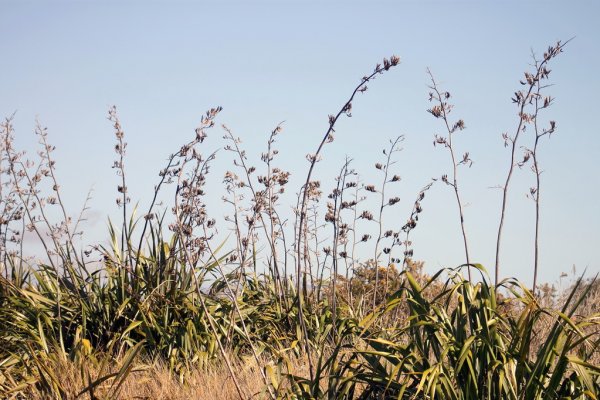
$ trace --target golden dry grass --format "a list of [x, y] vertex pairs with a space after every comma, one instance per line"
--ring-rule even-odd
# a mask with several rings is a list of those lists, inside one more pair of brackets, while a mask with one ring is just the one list
[[[205, 399], [226, 400], [239, 398], [236, 388], [226, 368], [218, 363], [214, 363], [206, 369], [196, 369], [188, 373], [185, 378], [185, 383], [181, 383], [178, 376], [174, 374], [164, 363], [158, 361], [149, 363], [138, 362], [134, 366], [133, 371], [124, 381], [118, 392], [111, 390], [111, 380], [99, 386], [94, 393], [96, 399], [153, 399], [176, 400]], [[53, 369], [60, 380], [66, 395], [66, 399], [95, 399], [89, 392], [77, 397], [86, 387], [80, 368], [72, 362], [65, 360], [52, 362], [47, 366]], [[235, 365], [236, 376], [243, 392], [251, 396], [248, 398], [261, 399], [267, 397], [263, 390], [264, 385], [260, 372], [255, 363], [250, 362], [244, 365], [239, 363]], [[47, 400], [46, 396], [33, 386], [26, 393], [27, 399], [38, 400]], [[87, 370], [92, 378], [98, 374], [98, 370], [92, 367]], [[118, 362], [111, 367], [111, 372], [117, 372], [120, 366]]]

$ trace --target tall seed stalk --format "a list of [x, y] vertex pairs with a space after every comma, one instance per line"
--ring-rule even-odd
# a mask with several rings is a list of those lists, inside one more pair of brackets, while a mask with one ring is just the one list
[[[381, 242], [384, 237], [383, 216], [385, 207], [390, 207], [400, 202], [400, 197], [393, 197], [386, 200], [386, 187], [389, 182], [397, 182], [401, 179], [397, 174], [388, 180], [389, 172], [389, 168], [397, 161], [391, 160], [394, 153], [401, 151], [399, 144], [404, 140], [404, 136], [399, 136], [394, 140], [390, 140], [390, 148], [382, 150], [385, 157], [385, 163], [375, 163], [375, 169], [383, 172], [381, 187], [379, 192], [380, 198], [379, 210], [377, 222], [378, 222], [378, 234], [375, 245], [374, 252], [375, 282], [372, 304], [372, 308], [375, 309], [377, 302], [378, 287], [380, 278], [379, 275], [380, 270], [379, 263], [380, 252], [379, 250]], [[383, 293], [383, 299], [385, 299], [387, 294], [387, 280], [389, 273], [389, 263], [386, 267], [386, 280]], [[368, 186], [365, 190], [377, 192], [377, 189], [373, 186]], [[389, 238], [389, 234], [384, 236]]]
[[[470, 261], [467, 236], [465, 226], [463, 204], [460, 196], [458, 182], [458, 174], [457, 170], [459, 165], [472, 165], [472, 161], [469, 157], [469, 152], [464, 153], [461, 160], [457, 160], [453, 144], [453, 134], [465, 129], [465, 125], [464, 120], [460, 119], [452, 125], [449, 121], [448, 116], [453, 109], [453, 105], [447, 102], [452, 97], [448, 91], [440, 91], [438, 86], [430, 69], [426, 69], [431, 81], [429, 97], [430, 102], [435, 101], [435, 105], [427, 111], [437, 119], [442, 119], [447, 133], [446, 137], [435, 135], [433, 145], [442, 145], [448, 150], [451, 157], [452, 167], [452, 176], [450, 181], [447, 175], [442, 175], [441, 180], [447, 185], [452, 187], [454, 192], [459, 213], [461, 230], [463, 242], [466, 264], [470, 266]], [[470, 267], [467, 267], [469, 281], [471, 281], [471, 272]]]
[[332, 224], [333, 232], [333, 242], [331, 248], [327, 247], [324, 250], [326, 256], [323, 265], [320, 281], [324, 280], [325, 261], [328, 255], [332, 256], [331, 282], [330, 286], [334, 333], [336, 332], [337, 308], [337, 297], [336, 290], [339, 271], [339, 246], [347, 244], [349, 227], [347, 223], [344, 223], [341, 217], [341, 211], [349, 207], [351, 203], [344, 200], [344, 193], [350, 186], [346, 185], [346, 179], [355, 174], [354, 170], [350, 168], [351, 159], [347, 157], [336, 179], [336, 186], [332, 192], [328, 196], [333, 202], [327, 202], [327, 213], [324, 220]]
[[[239, 398], [244, 400], [245, 396], [233, 368], [231, 361], [219, 337], [219, 330], [206, 304], [199, 279], [196, 273], [196, 267], [204, 253], [211, 252], [207, 244], [213, 236], [207, 234], [206, 227], [212, 228], [215, 222], [207, 217], [206, 208], [201, 198], [204, 194], [203, 187], [205, 183], [210, 163], [214, 158], [214, 153], [205, 158], [193, 149], [186, 151], [177, 172], [177, 187], [175, 197], [175, 205], [173, 210], [176, 221], [171, 227], [180, 239], [186, 266], [190, 271], [194, 284], [195, 290], [201, 304], [202, 311], [208, 322], [211, 333], [216, 339], [216, 343], [237, 391]], [[211, 109], [203, 118], [202, 126], [212, 126], [214, 118], [220, 109]], [[190, 162], [194, 164], [187, 176], [184, 175], [185, 165]], [[194, 237], [194, 230], [200, 227], [204, 236]]]
[[515, 92], [512, 102], [517, 104], [519, 121], [515, 133], [511, 136], [507, 133], [503, 133], [504, 144], [507, 148], [510, 144], [511, 152], [510, 163], [504, 185], [502, 187], [502, 201], [499, 225], [497, 233], [495, 260], [495, 285], [499, 284], [500, 262], [500, 248], [506, 212], [509, 185], [516, 165], [516, 152], [519, 138], [525, 131], [527, 126], [535, 121], [535, 114], [525, 113], [528, 106], [532, 105], [536, 97], [535, 92], [536, 88], [541, 81], [548, 79], [550, 71], [547, 67], [548, 63], [562, 52], [564, 47], [570, 40], [563, 43], [559, 40], [554, 46], [550, 46], [544, 54], [542, 59], [533, 66], [533, 72], [525, 72], [525, 80], [521, 80], [520, 83], [525, 89]]
[[117, 142], [115, 146], [115, 151], [119, 159], [114, 161], [113, 166], [117, 174], [122, 179], [116, 190], [121, 194], [116, 200], [118, 207], [122, 209], [122, 222], [121, 245], [121, 261], [130, 271], [133, 266], [133, 259], [131, 251], [131, 244], [129, 238], [129, 232], [127, 220], [127, 205], [130, 201], [126, 184], [125, 166], [124, 162], [127, 144], [124, 140], [124, 132], [117, 114], [116, 106], [109, 108], [109, 114], [108, 119], [113, 125]]
[[[531, 169], [535, 176], [535, 186], [530, 188], [528, 196], [534, 201], [535, 207], [535, 224], [534, 247], [534, 272], [532, 289], [532, 293], [536, 293], [539, 262], [539, 236], [540, 214], [540, 201], [541, 175], [543, 171], [540, 168], [538, 156], [538, 151], [541, 138], [545, 136], [549, 137], [555, 132], [556, 126], [556, 122], [551, 120], [548, 127], [542, 129], [538, 122], [538, 118], [540, 111], [552, 105], [554, 99], [550, 96], [543, 96], [541, 91], [551, 85], [543, 85], [538, 81], [536, 85], [536, 89], [533, 95], [534, 100], [533, 125], [535, 134], [535, 138], [533, 148], [525, 148], [524, 159], [517, 165], [521, 166], [525, 165], [531, 158], [532, 162]], [[537, 66], [540, 61], [534, 57], [534, 61]]]
[[[296, 272], [296, 285], [298, 300], [298, 319], [303, 329], [306, 339], [306, 329], [302, 307], [303, 300], [302, 291], [306, 292], [306, 285], [302, 289], [303, 273], [303, 261], [305, 258], [305, 252], [302, 244], [305, 234], [305, 228], [307, 213], [307, 205], [312, 186], [311, 181], [313, 171], [325, 144], [333, 142], [334, 138], [333, 134], [335, 125], [339, 118], [343, 115], [351, 116], [352, 103], [357, 93], [364, 93], [367, 89], [367, 83], [374, 79], [378, 74], [382, 74], [389, 69], [398, 65], [400, 61], [399, 57], [394, 55], [390, 59], [384, 58], [383, 65], [377, 64], [373, 72], [369, 75], [362, 78], [360, 82], [355, 88], [349, 98], [336, 115], [329, 115], [329, 126], [315, 153], [307, 156], [310, 164], [305, 183], [301, 190], [301, 199], [298, 210], [299, 216], [299, 221], [297, 227], [296, 242], [296, 261], [297, 265]], [[306, 340], [306, 344], [312, 379], [312, 362], [310, 359], [310, 351]]]

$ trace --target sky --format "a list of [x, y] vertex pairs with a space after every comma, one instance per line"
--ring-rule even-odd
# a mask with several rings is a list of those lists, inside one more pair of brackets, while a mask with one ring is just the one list
[[[392, 168], [403, 180], [392, 189], [402, 201], [385, 215], [386, 226], [396, 229], [405, 223], [419, 189], [433, 178], [451, 172], [447, 152], [432, 146], [434, 134], [444, 134], [443, 126], [429, 114], [427, 67], [452, 95], [453, 119], [463, 118], [467, 128], [455, 137], [457, 153], [469, 152], [474, 165], [458, 170], [472, 261], [481, 263], [492, 272], [501, 198], [500, 184], [505, 180], [511, 153], [503, 146], [502, 132], [515, 132], [518, 120], [511, 98], [532, 61], [532, 52], [539, 55], [558, 40], [573, 39], [552, 65], [550, 94], [557, 100], [540, 118], [557, 122], [557, 132], [541, 144], [542, 187], [540, 280], [556, 284], [562, 272], [600, 273], [600, 211], [597, 200], [600, 193], [600, 136], [596, 98], [600, 90], [599, 3], [594, 1], [305, 1], [210, 2], [156, 1], [0, 1], [0, 116], [14, 115], [16, 143], [32, 157], [36, 156], [35, 118], [48, 128], [50, 142], [56, 146], [57, 173], [68, 209], [76, 216], [89, 191], [93, 189], [85, 230], [89, 243], [107, 238], [106, 217], [117, 218], [114, 134], [106, 115], [109, 107], [116, 104], [128, 144], [126, 166], [131, 199], [146, 208], [167, 156], [193, 137], [203, 112], [214, 106], [224, 107], [216, 122], [227, 125], [241, 139], [251, 162], [258, 165], [270, 131], [283, 120], [283, 132], [277, 142], [280, 166], [292, 172], [291, 185], [297, 191], [309, 167], [305, 155], [314, 152], [327, 127], [327, 116], [338, 111], [362, 76], [371, 72], [375, 64], [395, 53], [402, 64], [375, 79], [353, 105], [352, 118], [345, 118], [337, 125], [335, 142], [326, 147], [315, 175], [329, 191], [347, 155], [365, 183], [379, 182], [374, 166], [391, 139], [404, 135], [403, 148]], [[416, 259], [424, 260], [429, 271], [464, 263], [456, 203], [450, 188], [438, 184], [427, 194], [418, 228], [412, 234]], [[511, 187], [502, 251], [502, 275], [532, 282], [534, 203], [525, 197], [535, 177], [527, 167], [517, 171]], [[209, 211], [224, 217], [222, 175], [232, 167], [232, 155], [220, 150], [207, 186]], [[222, 129], [215, 127], [204, 146], [207, 154], [224, 147]], [[531, 146], [532, 133], [526, 132], [522, 146]]]

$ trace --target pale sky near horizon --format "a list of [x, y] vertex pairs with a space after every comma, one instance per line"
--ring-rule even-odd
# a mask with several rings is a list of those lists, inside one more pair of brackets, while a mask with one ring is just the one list
[[[449, 172], [448, 154], [432, 145], [434, 133], [443, 134], [442, 125], [429, 115], [427, 66], [453, 97], [453, 118], [464, 118], [467, 128], [456, 137], [457, 152], [469, 151], [474, 165], [459, 171], [472, 259], [492, 271], [501, 194], [495, 187], [502, 182], [510, 162], [500, 134], [516, 129], [516, 109], [510, 99], [531, 62], [531, 50], [540, 55], [557, 40], [574, 39], [551, 65], [551, 93], [556, 103], [542, 115], [542, 121], [557, 120], [557, 132], [542, 144], [541, 281], [556, 282], [561, 272], [600, 272], [598, 249], [600, 242], [600, 137], [596, 96], [600, 91], [600, 23], [600, 5], [594, 1], [367, 1], [149, 2], [135, 1], [5, 1], [0, 1], [0, 115], [5, 118], [15, 112], [16, 144], [34, 156], [36, 141], [33, 131], [36, 117], [48, 128], [50, 141], [55, 145], [58, 174], [69, 210], [76, 215], [89, 189], [94, 186], [87, 230], [89, 241], [106, 239], [106, 217], [118, 215], [115, 202], [117, 179], [112, 169], [114, 134], [106, 117], [109, 106], [117, 106], [128, 144], [127, 166], [130, 194], [145, 209], [166, 157], [193, 136], [203, 111], [220, 104], [224, 109], [216, 121], [227, 125], [241, 138], [251, 160], [258, 165], [270, 131], [282, 120], [284, 129], [278, 140], [279, 165], [293, 173], [290, 190], [295, 193], [308, 168], [305, 155], [314, 151], [327, 126], [327, 115], [337, 112], [359, 80], [386, 56], [400, 55], [401, 65], [370, 83], [368, 91], [353, 103], [353, 117], [339, 122], [335, 142], [325, 149], [315, 177], [322, 180], [326, 192], [333, 187], [333, 179], [347, 154], [367, 184], [379, 182], [373, 166], [390, 140], [404, 134], [403, 148], [394, 167], [404, 180], [393, 189], [403, 202], [385, 216], [390, 229], [404, 225], [418, 190], [432, 178]], [[424, 199], [421, 223], [413, 234], [415, 258], [425, 260], [429, 270], [464, 262], [456, 205], [451, 189], [438, 185]], [[502, 252], [502, 275], [532, 280], [534, 204], [525, 197], [535, 177], [527, 167], [518, 171], [512, 184]], [[220, 150], [209, 180], [209, 208], [217, 217], [228, 213], [220, 199], [223, 194], [222, 175], [231, 165], [231, 155]], [[206, 144], [207, 153], [223, 147], [222, 129], [215, 127]], [[531, 146], [532, 133], [527, 131], [522, 145]]]

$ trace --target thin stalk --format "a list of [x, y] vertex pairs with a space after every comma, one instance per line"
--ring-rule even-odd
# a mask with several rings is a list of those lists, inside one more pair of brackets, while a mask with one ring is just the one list
[[530, 193], [535, 203], [535, 227], [534, 250], [534, 272], [532, 292], [535, 296], [536, 291], [539, 262], [539, 236], [540, 214], [541, 178], [541, 172], [538, 159], [538, 146], [542, 137], [546, 135], [550, 136], [555, 130], [556, 125], [554, 121], [550, 121], [550, 128], [540, 130], [538, 123], [538, 115], [541, 109], [545, 109], [552, 104], [553, 98], [548, 96], [543, 99], [543, 104], [540, 104], [541, 97], [541, 90], [547, 86], [541, 86], [538, 81], [534, 103], [535, 107], [534, 122], [535, 140], [533, 150], [527, 152], [525, 162], [530, 154], [533, 160], [532, 170], [535, 174], [536, 180], [536, 187], [530, 189]]
[[[367, 88], [366, 83], [373, 79], [376, 75], [388, 70], [392, 67], [398, 65], [399, 61], [398, 57], [392, 56], [390, 61], [384, 58], [384, 67], [378, 64], [373, 73], [362, 78], [360, 83], [356, 86], [349, 98], [335, 116], [330, 116], [329, 121], [329, 126], [318, 147], [316, 152], [309, 158], [310, 164], [305, 183], [302, 188], [301, 200], [299, 210], [299, 219], [296, 248], [297, 260], [297, 295], [299, 296], [298, 303], [299, 307], [298, 318], [303, 327], [305, 338], [307, 333], [304, 323], [304, 317], [302, 309], [302, 296], [300, 296], [301, 291], [302, 263], [303, 256], [302, 245], [302, 240], [304, 236], [304, 224], [306, 217], [306, 210], [312, 174], [319, 157], [322, 149], [326, 143], [333, 140], [334, 127], [337, 121], [342, 114], [349, 114], [352, 107], [352, 102], [357, 93], [366, 91]], [[307, 339], [305, 340], [310, 370], [311, 380], [313, 377], [313, 368]]]
[[[191, 274], [193, 278], [195, 289], [200, 301], [203, 313], [209, 323], [210, 329], [214, 337], [220, 352], [224, 360], [229, 373], [231, 377], [239, 397], [242, 400], [246, 398], [242, 390], [228, 355], [219, 338], [219, 333], [212, 316], [207, 308], [201, 288], [201, 285], [196, 274], [195, 269], [196, 262], [195, 259], [190, 252], [191, 251], [182, 239], [182, 243], [183, 253], [186, 263], [191, 270]], [[186, 160], [184, 160], [178, 175], [178, 185], [175, 197], [175, 216], [179, 232], [184, 232], [184, 222], [181, 218], [181, 212], [178, 200], [179, 191], [181, 186], [180, 184]]]
[[499, 284], [500, 256], [500, 251], [501, 241], [505, 218], [508, 195], [508, 191], [515, 165], [515, 156], [518, 140], [520, 135], [524, 130], [525, 124], [531, 122], [530, 116], [524, 112], [527, 105], [532, 104], [532, 93], [538, 83], [541, 79], [547, 79], [550, 72], [546, 67], [549, 61], [561, 53], [563, 48], [571, 39], [562, 44], [559, 40], [556, 45], [549, 48], [540, 62], [536, 62], [534, 74], [525, 73], [525, 81], [521, 81], [522, 85], [526, 86], [526, 90], [516, 92], [513, 102], [518, 104], [519, 110], [519, 122], [515, 134], [511, 137], [506, 134], [503, 135], [506, 146], [510, 141], [511, 147], [511, 161], [502, 191], [502, 201], [500, 217], [496, 243], [495, 268], [495, 285]]
[[448, 120], [448, 115], [452, 106], [445, 102], [444, 98], [448, 99], [451, 95], [446, 91], [443, 96], [438, 87], [431, 71], [427, 68], [427, 72], [430, 77], [432, 84], [430, 88], [435, 92], [435, 96], [430, 96], [440, 104], [436, 114], [435, 109], [429, 110], [434, 116], [442, 118], [448, 134], [447, 138], [436, 137], [436, 143], [444, 144], [449, 151], [451, 157], [452, 167], [452, 180], [451, 184], [446, 178], [444, 181], [453, 188], [457, 205], [459, 212], [461, 231], [463, 239], [463, 243], [469, 281], [471, 281], [471, 273], [469, 252], [464, 217], [463, 205], [459, 193], [457, 168], [459, 164], [470, 162], [467, 152], [462, 161], [458, 162], [455, 155], [453, 144], [453, 134], [457, 129], [460, 130], [464, 129], [464, 123], [460, 119], [452, 128]]
[[[237, 301], [236, 293], [233, 293], [228, 279], [222, 268], [221, 261], [216, 256], [210, 245], [207, 242], [207, 248], [223, 279], [232, 297], [232, 302], [240, 320], [244, 334], [246, 337], [250, 346], [253, 356], [258, 365], [260, 365], [260, 361], [258, 354], [250, 336], [245, 322]], [[261, 376], [267, 388], [272, 399], [277, 399], [268, 380], [263, 368], [260, 368]], [[206, 231], [206, 226], [203, 226], [205, 236], [209, 234]]]
[[[376, 306], [379, 277], [379, 246], [383, 237], [383, 213], [386, 206], [391, 203], [385, 201], [385, 193], [386, 185], [388, 182], [389, 167], [393, 164], [391, 158], [393, 153], [398, 150], [396, 146], [403, 138], [401, 135], [392, 142], [388, 152], [387, 153], [386, 162], [385, 166], [379, 167], [384, 169], [384, 174], [380, 194], [380, 203], [378, 221], [379, 230], [374, 251], [375, 281], [375, 286], [372, 305], [374, 310]], [[383, 298], [387, 297], [387, 282], [388, 272], [386, 268], [386, 280], [384, 288]], [[385, 149], [383, 154], [386, 154]]]

